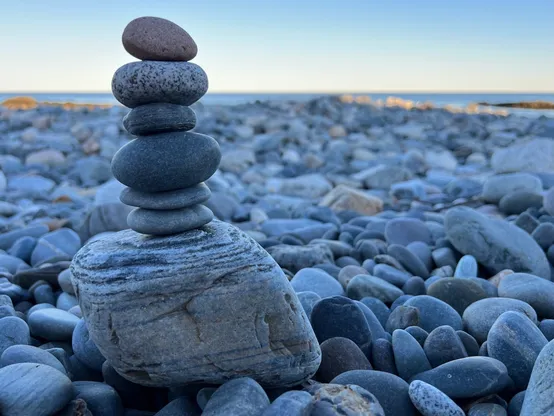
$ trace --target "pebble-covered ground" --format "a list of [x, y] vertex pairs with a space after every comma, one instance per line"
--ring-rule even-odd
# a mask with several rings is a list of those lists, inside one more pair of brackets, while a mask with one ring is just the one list
[[112, 179], [110, 161], [117, 150], [131, 138], [121, 126], [125, 108], [84, 109], [50, 106], [27, 110], [0, 109], [0, 413], [7, 416], [74, 415], [114, 416], [181, 415], [428, 415], [554, 415], [554, 285], [551, 281], [554, 258], [554, 119], [456, 112], [443, 109], [376, 106], [327, 97], [304, 103], [265, 103], [216, 107], [193, 106], [199, 119], [195, 132], [209, 134], [219, 142], [223, 155], [219, 171], [206, 182], [213, 194], [207, 204], [217, 217], [245, 231], [270, 253], [288, 277], [312, 325], [322, 352], [322, 363], [310, 382], [290, 389], [265, 389], [250, 378], [239, 378], [220, 386], [198, 385], [167, 389], [143, 387], [125, 380], [109, 365], [90, 339], [71, 281], [70, 261], [86, 242], [126, 228], [126, 217], [131, 208], [118, 201], [122, 185]]

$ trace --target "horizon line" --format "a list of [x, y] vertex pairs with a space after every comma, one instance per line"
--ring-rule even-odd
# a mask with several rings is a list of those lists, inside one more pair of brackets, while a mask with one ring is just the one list
[[[506, 90], [445, 90], [378, 90], [374, 91], [286, 91], [210, 91], [205, 94], [299, 94], [318, 94], [333, 95], [356, 94], [421, 94], [554, 94], [554, 91], [528, 91]], [[112, 94], [112, 91], [94, 91], [72, 90], [49, 90], [47, 91], [0, 91], [0, 94]]]

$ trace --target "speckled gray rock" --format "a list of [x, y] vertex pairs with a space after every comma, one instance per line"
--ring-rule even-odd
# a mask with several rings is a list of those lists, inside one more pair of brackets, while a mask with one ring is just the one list
[[198, 228], [210, 222], [213, 218], [213, 214], [211, 210], [205, 206], [199, 204], [187, 208], [172, 210], [152, 210], [140, 208], [133, 209], [128, 217], [128, 223], [131, 228], [139, 233], [153, 235], [166, 235], [179, 233]]
[[138, 191], [127, 187], [122, 191], [120, 196], [121, 202], [127, 205], [153, 210], [170, 210], [184, 208], [205, 202], [210, 198], [211, 193], [208, 187], [203, 182], [190, 187], [171, 191], [150, 193]]
[[218, 143], [211, 137], [197, 133], [187, 132], [171, 132], [148, 136], [133, 140], [121, 148], [115, 155], [112, 161], [112, 171], [115, 177], [122, 183], [136, 190], [146, 192], [158, 192], [167, 191], [190, 187], [206, 180], [214, 174], [220, 162], [221, 154]]
[[485, 395], [499, 392], [508, 386], [511, 382], [506, 366], [501, 362], [495, 359], [488, 357], [468, 357], [449, 362], [430, 370], [415, 376], [412, 380], [420, 380], [432, 385], [440, 390], [451, 398], [469, 398], [485, 396]]
[[533, 238], [520, 228], [506, 221], [490, 218], [470, 208], [464, 207], [457, 207], [449, 210], [445, 217], [445, 227], [448, 238], [457, 250], [464, 254], [472, 254], [478, 262], [489, 269], [492, 273], [497, 273], [505, 269], [509, 269], [519, 272], [527, 272], [550, 280], [550, 266], [543, 251]]
[[382, 279], [374, 276], [362, 274], [354, 277], [349, 283], [347, 287], [347, 296], [353, 299], [360, 300], [365, 297], [374, 297], [386, 303], [391, 303], [403, 294], [402, 290]]
[[354, 384], [363, 388], [375, 396], [381, 405], [386, 415], [416, 416], [416, 410], [411, 401], [408, 394], [409, 385], [399, 377], [395, 375], [381, 371], [367, 370], [354, 370], [343, 373], [331, 381], [334, 384], [340, 384], [347, 385]]
[[503, 277], [498, 287], [499, 296], [509, 298], [517, 299], [525, 302], [532, 306], [537, 313], [539, 317], [554, 319], [554, 283], [545, 279], [533, 275], [522, 273], [514, 273]]
[[526, 388], [535, 362], [542, 348], [546, 345], [548, 341], [536, 325], [528, 318], [523, 314], [519, 312], [508, 311], [502, 314], [494, 323], [489, 332], [487, 339], [487, 346], [488, 356], [495, 358], [504, 363], [508, 369], [508, 373], [514, 382], [515, 386], [518, 390], [522, 390]]
[[270, 404], [268, 397], [260, 385], [250, 378], [245, 377], [228, 381], [216, 390], [207, 403], [202, 414], [204, 416], [216, 416], [239, 415], [250, 416], [261, 415]]
[[414, 405], [423, 416], [465, 416], [465, 414], [461, 408], [443, 392], [429, 384], [419, 380], [414, 380], [409, 387], [409, 395], [411, 400]]
[[195, 64], [186, 62], [169, 62], [143, 61], [125, 64], [116, 71], [112, 80], [112, 91], [116, 99], [122, 104], [130, 108], [134, 108], [142, 105], [154, 103], [168, 103], [189, 106], [201, 98], [208, 91], [208, 78], [202, 68]]
[[[215, 220], [201, 229], [163, 238], [154, 238], [141, 235], [129, 230], [114, 234], [85, 246], [75, 256], [72, 267], [73, 279], [90, 335], [100, 351], [120, 374], [131, 381], [148, 386], [168, 386], [194, 382], [221, 383], [238, 372], [251, 377], [268, 387], [298, 384], [316, 372], [320, 362], [321, 352], [308, 320], [293, 290], [279, 267], [254, 240], [230, 225]], [[160, 300], [152, 304], [153, 295]]]
[[313, 405], [312, 395], [305, 391], [288, 391], [281, 395], [271, 403], [271, 405], [264, 410], [261, 416], [280, 416], [284, 415], [293, 416], [310, 416]]
[[536, 360], [526, 392], [520, 416], [542, 416], [552, 414], [554, 407], [554, 341], [550, 341], [541, 351]]
[[140, 106], [133, 109], [124, 117], [123, 124], [126, 130], [133, 135], [142, 136], [173, 131], [187, 131], [193, 129], [196, 123], [196, 116], [193, 110], [189, 107], [181, 105], [162, 103], [153, 103]]
[[476, 339], [479, 343], [483, 343], [487, 338], [490, 329], [494, 323], [504, 312], [511, 311], [519, 312], [524, 314], [535, 324], [537, 324], [537, 316], [535, 310], [528, 304], [522, 301], [516, 299], [502, 298], [486, 298], [478, 301], [469, 306], [463, 313], [463, 319], [464, 329]]
[[385, 416], [385, 412], [376, 397], [365, 389], [357, 385], [325, 384], [316, 384], [305, 389], [313, 395], [313, 406], [311, 415], [340, 416], [338, 415], [353, 416]]
[[72, 398], [74, 393], [71, 382], [66, 376], [59, 371], [47, 365], [31, 363], [19, 363], [0, 368], [0, 411], [1, 415], [42, 416], [50, 416], [63, 408]]

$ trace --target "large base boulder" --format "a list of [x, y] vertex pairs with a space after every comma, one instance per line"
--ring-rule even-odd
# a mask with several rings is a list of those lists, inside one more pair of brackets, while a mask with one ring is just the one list
[[148, 386], [167, 387], [196, 382], [221, 383], [236, 377], [252, 377], [266, 387], [292, 386], [300, 383], [314, 374], [320, 365], [321, 354], [316, 337], [297, 297], [279, 266], [255, 241], [231, 225], [215, 220], [199, 229], [165, 237], [152, 237], [125, 230], [85, 245], [76, 255], [72, 264], [73, 282], [92, 339], [117, 372], [132, 382]]

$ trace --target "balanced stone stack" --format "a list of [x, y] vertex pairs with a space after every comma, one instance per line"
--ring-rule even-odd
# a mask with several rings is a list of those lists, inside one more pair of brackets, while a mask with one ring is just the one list
[[72, 265], [72, 281], [90, 336], [102, 354], [119, 374], [133, 382], [148, 386], [167, 387], [193, 383], [221, 383], [234, 378], [248, 376], [268, 387], [292, 386], [303, 382], [316, 372], [321, 361], [321, 350], [303, 307], [282, 270], [271, 256], [249, 236], [232, 225], [213, 219], [211, 212], [200, 204], [209, 197], [210, 191], [201, 183], [214, 173], [220, 161], [219, 147], [212, 138], [186, 131], [195, 125], [194, 113], [188, 107], [207, 91], [207, 76], [198, 66], [188, 62], [196, 53], [196, 45], [186, 32], [174, 24], [162, 19], [148, 17], [135, 20], [125, 29], [123, 39], [126, 50], [143, 61], [125, 65], [115, 73], [112, 90], [118, 100], [132, 109], [125, 121], [126, 130], [139, 136], [120, 150], [113, 159], [114, 176], [130, 188], [123, 191], [121, 198], [125, 203], [138, 206], [128, 217], [131, 228], [88, 243], [75, 255]]
[[137, 232], [154, 235], [169, 235], [197, 228], [210, 222], [214, 214], [205, 206], [201, 204], [210, 198], [210, 190], [203, 182], [215, 173], [221, 158], [219, 144], [210, 136], [189, 132], [196, 125], [196, 115], [189, 106], [201, 98], [208, 89], [207, 75], [199, 66], [189, 62], [197, 53], [197, 46], [188, 33], [177, 25], [165, 19], [150, 17], [143, 17], [134, 20], [125, 28], [122, 40], [125, 48], [131, 55], [143, 61], [126, 64], [117, 70], [112, 81], [112, 91], [118, 101], [132, 109], [122, 122], [129, 133], [139, 137], [120, 149], [113, 158], [112, 169], [114, 176], [126, 186], [120, 197], [123, 203], [137, 207], [128, 215], [128, 225]]

